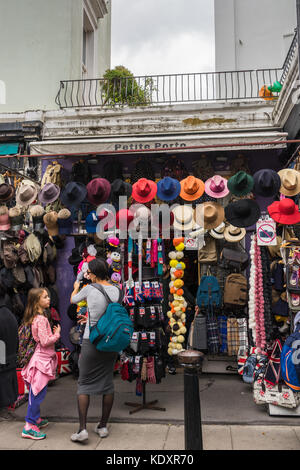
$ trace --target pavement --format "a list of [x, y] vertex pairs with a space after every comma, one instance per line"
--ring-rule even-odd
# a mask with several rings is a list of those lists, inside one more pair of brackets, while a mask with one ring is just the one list
[[[0, 421], [0, 449], [13, 450], [133, 450], [154, 450], [173, 451], [185, 449], [184, 436], [184, 376], [181, 369], [176, 375], [167, 375], [160, 384], [147, 384], [146, 393], [146, 402], [157, 400], [157, 406], [166, 408], [166, 411], [152, 410], [146, 409], [130, 415], [132, 408], [126, 405], [127, 402], [142, 403], [142, 397], [135, 394], [135, 382], [123, 381], [119, 375], [115, 375], [115, 399], [109, 424], [109, 437], [102, 439], [94, 433], [93, 429], [100, 416], [101, 397], [92, 397], [88, 415], [88, 425], [89, 439], [87, 443], [80, 444], [69, 441], [71, 434], [77, 431], [78, 425], [76, 393], [76, 381], [71, 375], [59, 378], [49, 389], [45, 400], [42, 405], [42, 416], [46, 416], [50, 422], [46, 430], [47, 438], [39, 442], [21, 438], [21, 434], [27, 407], [27, 403], [14, 410], [15, 421]], [[203, 450], [300, 450], [300, 439], [299, 414], [290, 411], [279, 407], [278, 415], [270, 413], [268, 407], [254, 404], [251, 386], [245, 384], [237, 374], [202, 374], [199, 378], [203, 443]]]

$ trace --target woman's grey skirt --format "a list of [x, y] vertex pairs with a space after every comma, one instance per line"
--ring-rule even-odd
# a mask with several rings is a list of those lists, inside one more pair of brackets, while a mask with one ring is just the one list
[[79, 374], [77, 394], [97, 395], [114, 393], [113, 375], [115, 362], [119, 354], [115, 352], [99, 352], [96, 348], [88, 339], [83, 339], [79, 360]]

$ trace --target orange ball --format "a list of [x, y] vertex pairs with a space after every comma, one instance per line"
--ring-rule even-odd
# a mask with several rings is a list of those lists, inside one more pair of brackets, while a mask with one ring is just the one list
[[173, 239], [173, 246], [176, 246], [180, 244], [180, 243], [184, 243], [184, 237], [179, 238]]
[[178, 289], [177, 291], [177, 295], [182, 296], [184, 293], [183, 289]]

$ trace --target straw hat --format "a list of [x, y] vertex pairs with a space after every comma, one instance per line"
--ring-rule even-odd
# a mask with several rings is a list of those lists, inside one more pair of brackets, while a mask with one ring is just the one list
[[197, 206], [195, 210], [195, 219], [197, 223], [200, 227], [204, 227], [205, 229], [210, 230], [215, 228], [219, 226], [224, 219], [224, 208], [219, 204], [215, 202], [209, 202], [204, 203]]
[[297, 170], [291, 169], [283, 169], [278, 172], [279, 177], [280, 175], [281, 183], [280, 192], [286, 196], [293, 196], [297, 195], [300, 191], [300, 174]]
[[210, 232], [209, 232], [212, 237], [218, 239], [224, 239], [225, 224], [224, 222], [220, 222], [222, 223], [218, 226], [210, 230]]
[[175, 230], [178, 229], [176, 230], [184, 231], [193, 229], [195, 225], [195, 222], [193, 216], [194, 211], [193, 210], [192, 206], [186, 205], [177, 205], [172, 211], [174, 215], [174, 220], [173, 225]]
[[224, 237], [226, 241], [231, 242], [238, 242], [242, 240], [245, 237], [246, 233], [246, 229], [244, 228], [236, 227], [232, 225], [230, 225], [226, 227], [224, 231]]
[[203, 181], [202, 180], [191, 175], [181, 181], [180, 183], [181, 187], [180, 196], [183, 199], [187, 201], [193, 201], [199, 198], [203, 195], [205, 189], [205, 185]]

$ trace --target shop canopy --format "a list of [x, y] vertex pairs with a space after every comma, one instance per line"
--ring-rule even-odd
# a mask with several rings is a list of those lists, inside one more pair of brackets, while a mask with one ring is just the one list
[[288, 134], [284, 132], [269, 131], [267, 132], [252, 132], [236, 133], [186, 134], [171, 136], [159, 136], [161, 135], [136, 137], [130, 136], [89, 139], [52, 140], [38, 141], [30, 143], [30, 154], [36, 156], [55, 156], [103, 154], [144, 153], [187, 152], [211, 151], [234, 150], [277, 149], [286, 148]]
[[0, 143], [0, 155], [14, 155], [18, 154], [19, 148], [19, 143], [15, 143]]

